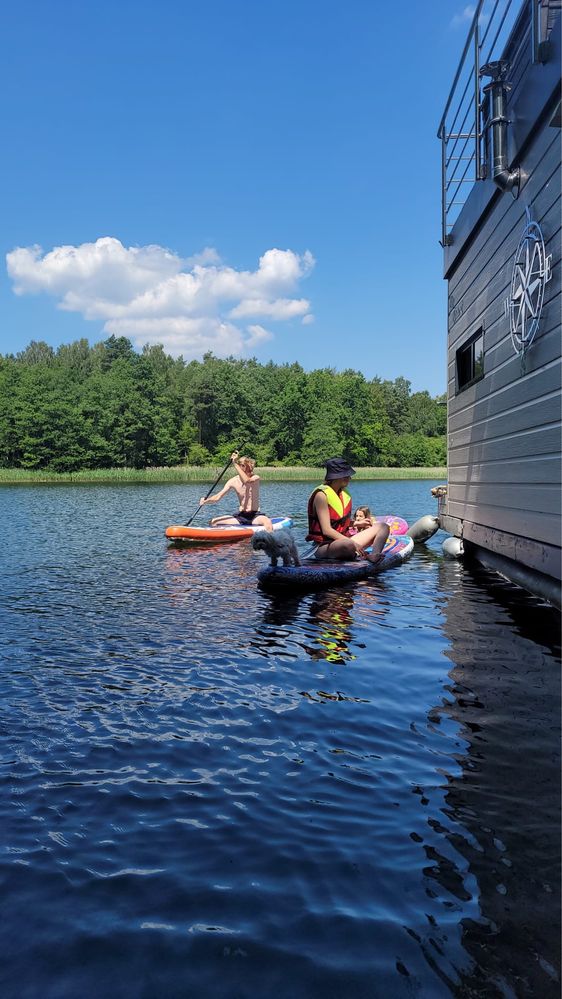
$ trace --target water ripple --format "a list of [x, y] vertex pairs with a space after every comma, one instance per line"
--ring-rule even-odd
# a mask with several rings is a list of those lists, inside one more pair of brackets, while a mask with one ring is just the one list
[[[0, 719], [3, 741], [0, 763], [0, 877], [5, 911], [0, 986], [7, 999], [104, 994], [111, 997], [196, 996], [342, 997], [554, 996], [559, 985], [559, 618], [549, 608], [492, 575], [442, 559], [438, 535], [399, 570], [351, 587], [279, 600], [256, 589], [257, 555], [245, 544], [209, 550], [167, 550], [161, 531], [196, 505], [200, 487], [134, 487], [0, 489], [0, 514], [12, 533], [0, 586], [4, 626], [0, 636]], [[356, 483], [355, 500], [414, 519], [430, 510], [429, 483]], [[305, 510], [306, 485], [268, 487], [272, 505], [281, 512]], [[304, 538], [304, 519], [298, 516], [295, 536]], [[29, 532], [38, 519], [50, 529]]]

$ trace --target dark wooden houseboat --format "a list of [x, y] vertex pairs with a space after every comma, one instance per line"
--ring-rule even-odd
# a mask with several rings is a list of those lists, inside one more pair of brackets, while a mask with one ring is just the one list
[[442, 151], [442, 236], [445, 278], [448, 284], [448, 489], [438, 502], [441, 527], [463, 540], [464, 551], [559, 606], [561, 571], [561, 226], [561, 116], [560, 107], [561, 53], [560, 0], [527, 0], [522, 4], [508, 0], [479, 0], [439, 129]]

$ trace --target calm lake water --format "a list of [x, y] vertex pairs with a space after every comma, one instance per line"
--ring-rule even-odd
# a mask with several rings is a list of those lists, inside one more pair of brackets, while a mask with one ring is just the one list
[[[262, 594], [255, 585], [261, 557], [245, 544], [190, 550], [167, 548], [164, 526], [189, 519], [204, 488], [197, 486], [0, 487], [0, 521], [3, 526], [0, 657], [2, 739], [0, 825], [0, 995], [6, 997], [179, 997], [311, 999], [559, 996], [559, 820], [560, 618], [551, 608], [488, 573], [443, 558], [441, 532], [402, 566], [363, 584], [287, 599]], [[355, 483], [353, 501], [409, 520], [436, 511], [430, 481]], [[269, 514], [294, 514], [297, 543], [303, 541], [308, 483], [264, 486], [263, 507]]]

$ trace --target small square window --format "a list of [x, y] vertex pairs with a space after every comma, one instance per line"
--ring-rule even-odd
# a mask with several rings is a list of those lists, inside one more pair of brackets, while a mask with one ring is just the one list
[[481, 329], [456, 351], [457, 393], [484, 377], [484, 333]]

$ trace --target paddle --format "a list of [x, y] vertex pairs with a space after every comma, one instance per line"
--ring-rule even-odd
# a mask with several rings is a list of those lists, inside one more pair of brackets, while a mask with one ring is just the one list
[[[212, 492], [220, 481], [232, 462], [232, 458], [229, 458], [227, 463], [220, 473], [218, 477], [208, 491], [204, 498], [205, 500]], [[197, 515], [201, 509], [203, 504], [200, 504], [196, 511], [184, 526], [189, 526]]]

